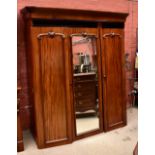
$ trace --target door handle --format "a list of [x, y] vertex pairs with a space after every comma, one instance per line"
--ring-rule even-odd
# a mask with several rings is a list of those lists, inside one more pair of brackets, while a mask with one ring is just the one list
[[104, 78], [107, 78], [107, 75], [103, 75]]
[[103, 38], [107, 38], [108, 36], [112, 37], [117, 36], [121, 38], [121, 35], [117, 33], [111, 32], [112, 33], [107, 33], [103, 35]]
[[62, 36], [60, 37], [65, 38], [65, 35], [62, 33], [50, 32], [46, 32], [48, 33], [44, 33], [38, 34], [37, 38], [40, 39], [45, 36], [47, 36], [51, 38], [55, 37], [56, 36]]

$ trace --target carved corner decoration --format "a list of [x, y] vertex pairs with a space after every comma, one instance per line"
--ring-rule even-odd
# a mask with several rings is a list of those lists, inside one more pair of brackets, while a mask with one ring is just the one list
[[99, 37], [95, 34], [83, 32], [81, 33], [79, 33], [71, 34], [70, 37], [77, 36], [88, 37], [92, 37], [97, 38]]
[[51, 38], [54, 38], [56, 36], [62, 36], [60, 37], [65, 38], [65, 35], [61, 33], [49, 32], [45, 33], [42, 33], [37, 36], [38, 39], [40, 40], [43, 36], [47, 36]]

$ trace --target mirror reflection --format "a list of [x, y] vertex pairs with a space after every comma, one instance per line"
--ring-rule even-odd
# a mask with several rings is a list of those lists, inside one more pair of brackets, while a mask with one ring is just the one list
[[73, 36], [72, 39], [73, 69], [74, 76], [73, 74], [74, 94], [74, 102], [76, 121], [76, 127], [77, 135], [99, 129], [99, 113], [98, 84], [98, 80], [97, 61], [96, 40], [96, 38], [94, 37]]

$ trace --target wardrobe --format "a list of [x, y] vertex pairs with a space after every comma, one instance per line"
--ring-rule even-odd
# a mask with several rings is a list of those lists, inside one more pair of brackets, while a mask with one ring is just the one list
[[124, 33], [124, 24], [128, 14], [96, 11], [63, 9], [34, 7], [27, 7], [22, 10], [22, 14], [25, 21], [26, 48], [30, 101], [32, 105], [31, 130], [37, 143], [38, 148], [43, 148], [70, 143], [76, 140], [103, 132], [122, 127], [126, 125], [126, 111], [125, 88], [125, 74]]

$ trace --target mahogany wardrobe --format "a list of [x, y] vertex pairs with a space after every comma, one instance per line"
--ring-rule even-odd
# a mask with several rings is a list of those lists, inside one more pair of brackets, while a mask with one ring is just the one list
[[124, 24], [128, 14], [122, 13], [117, 13], [94, 11], [61, 9], [34, 7], [27, 7], [22, 10], [22, 14], [26, 24], [25, 28], [26, 44], [27, 61], [29, 88], [30, 101], [32, 105], [31, 129], [37, 144], [38, 148], [43, 148], [70, 143], [76, 140], [99, 133], [122, 127], [126, 125], [126, 110], [125, 87], [125, 78], [124, 63], [125, 59], [124, 54]]

